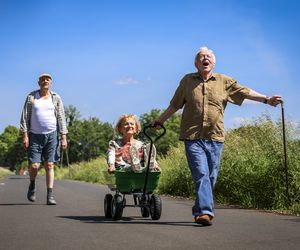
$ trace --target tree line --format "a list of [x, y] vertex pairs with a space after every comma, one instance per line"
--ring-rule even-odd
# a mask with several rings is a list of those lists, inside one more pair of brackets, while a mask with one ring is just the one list
[[[105, 156], [107, 149], [109, 140], [110, 140], [118, 136], [116, 133], [112, 124], [108, 122], [103, 122], [97, 117], [82, 118], [80, 113], [76, 107], [72, 105], [68, 105], [65, 109], [68, 131], [68, 141], [69, 145], [68, 150], [68, 157], [69, 163], [77, 163], [83, 161], [89, 161], [100, 156]], [[10, 125], [8, 125], [0, 136], [0, 165], [15, 170], [21, 166], [26, 168], [27, 162], [27, 156], [25, 151], [22, 146], [22, 135], [17, 127]], [[167, 131], [166, 135], [159, 140], [156, 144], [157, 152], [162, 155], [165, 155], [171, 146], [176, 146], [178, 142], [180, 122], [180, 114], [174, 114], [165, 124]], [[149, 112], [143, 114], [138, 117], [143, 127], [156, 119], [163, 111], [158, 109], [154, 109]], [[149, 134], [154, 137], [161, 131], [153, 130], [148, 130]], [[139, 133], [138, 139], [147, 141], [147, 139], [143, 133]]]

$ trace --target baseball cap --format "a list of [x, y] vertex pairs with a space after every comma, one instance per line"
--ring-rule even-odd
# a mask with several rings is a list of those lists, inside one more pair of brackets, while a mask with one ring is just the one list
[[39, 78], [40, 79], [43, 77], [47, 77], [51, 79], [52, 79], [52, 76], [51, 75], [47, 73], [44, 73], [40, 75]]

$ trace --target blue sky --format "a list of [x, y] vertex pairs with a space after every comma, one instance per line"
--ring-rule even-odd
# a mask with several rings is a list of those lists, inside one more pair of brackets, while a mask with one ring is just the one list
[[[217, 62], [215, 71], [235, 78], [238, 82], [266, 95], [278, 94], [284, 96], [287, 118], [299, 123], [298, 100], [300, 85], [297, 75], [299, 70], [300, 19], [299, 15], [300, 5], [297, 0], [247, 0], [183, 1], [169, 0], [134, 1], [58, 0], [47, 1], [29, 0], [25, 1], [7, 0], [0, 0], [0, 81], [1, 93], [0, 133], [9, 125], [19, 126], [19, 120], [26, 94], [38, 88], [37, 81], [38, 75], [47, 71], [53, 75], [52, 90], [58, 92], [63, 99], [65, 105], [74, 105], [80, 112], [83, 118], [98, 117], [101, 121], [113, 123], [124, 113], [144, 114], [155, 108], [162, 109], [167, 107], [181, 78], [187, 73], [195, 71], [193, 63], [195, 53], [201, 46], [207, 46], [215, 51]], [[241, 120], [256, 117], [266, 111], [275, 119], [280, 117], [280, 108], [246, 102], [240, 107], [229, 104], [225, 112], [225, 128], [237, 127]]]

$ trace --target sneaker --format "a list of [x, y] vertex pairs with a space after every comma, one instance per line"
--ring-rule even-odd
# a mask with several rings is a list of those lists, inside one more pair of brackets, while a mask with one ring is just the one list
[[207, 214], [201, 214], [203, 215], [199, 215], [195, 216], [195, 223], [200, 224], [204, 226], [211, 226], [212, 224], [212, 219], [213, 217]]
[[[156, 168], [155, 164], [156, 154], [156, 149], [154, 144], [153, 143], [152, 150], [150, 159], [150, 163], [149, 168], [150, 170], [154, 170]], [[150, 150], [150, 144], [147, 144], [145, 149], [144, 151], [145, 167], [148, 167], [149, 156]]]
[[47, 205], [56, 205], [57, 204], [52, 194], [48, 195], [47, 196]]
[[36, 192], [36, 189], [31, 187], [32, 186], [29, 186], [27, 195], [27, 199], [32, 202], [35, 202], [36, 198], [36, 194], [35, 196]]
[[129, 151], [131, 159], [132, 170], [135, 172], [141, 172], [141, 165], [139, 155], [138, 148], [136, 146], [132, 145], [131, 144]]

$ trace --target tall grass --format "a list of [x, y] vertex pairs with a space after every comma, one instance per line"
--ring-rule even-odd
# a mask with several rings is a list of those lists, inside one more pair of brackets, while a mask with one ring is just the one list
[[273, 122], [267, 115], [263, 115], [249, 124], [228, 132], [226, 138], [219, 177], [215, 190], [216, 199], [221, 202], [240, 205], [244, 207], [253, 207], [258, 208], [282, 210], [290, 208], [290, 205], [297, 207], [300, 201], [300, 157], [299, 152], [300, 146], [299, 139], [299, 130], [291, 123], [287, 123], [287, 149], [289, 173], [289, 197], [286, 190], [283, 148], [281, 121]]
[[[244, 125], [237, 129], [227, 131], [218, 179], [214, 192], [215, 200], [221, 203], [238, 205], [248, 208], [257, 208], [275, 210], [288, 210], [300, 214], [300, 137], [299, 127], [289, 122], [286, 125], [288, 162], [289, 172], [289, 198], [287, 195], [286, 190], [282, 137], [281, 121], [273, 122], [266, 114]], [[158, 159], [159, 164], [162, 168], [162, 172], [158, 188], [159, 193], [193, 198], [195, 196], [194, 191], [194, 184], [187, 163], [183, 143], [179, 143], [177, 147], [172, 147], [166, 156]], [[107, 165], [103, 156], [95, 160], [73, 165], [68, 169], [62, 169], [58, 168], [56, 172], [57, 177], [62, 179], [67, 178], [84, 181], [98, 183], [107, 184], [112, 182], [112, 176], [107, 173]]]
[[[274, 210], [291, 210], [296, 213], [300, 213], [300, 144], [299, 137], [300, 133], [298, 127], [289, 122], [286, 125], [289, 180], [289, 198], [286, 192], [285, 174], [282, 135], [281, 120], [273, 122], [266, 114], [237, 129], [227, 131], [218, 179], [214, 192], [215, 200], [222, 203], [239, 205], [248, 208], [258, 208]], [[182, 144], [177, 148], [171, 148], [166, 157], [159, 161], [163, 171], [159, 186], [159, 192], [174, 195], [178, 195], [188, 197], [194, 197], [194, 187], [185, 157], [184, 148]]]
[[14, 173], [9, 170], [5, 168], [0, 167], [0, 179], [6, 176], [13, 175]]
[[73, 164], [68, 168], [62, 168], [56, 167], [55, 172], [55, 178], [58, 179], [70, 179], [88, 182], [94, 183], [107, 184], [111, 184], [113, 181], [113, 176], [108, 174], [107, 169], [107, 165], [106, 161], [104, 157], [100, 157], [96, 159], [91, 161], [83, 162], [77, 164]]
[[190, 172], [187, 162], [184, 149], [184, 144], [180, 143], [177, 147], [172, 147], [168, 152], [167, 156], [159, 159], [159, 163], [162, 169], [162, 172], [158, 188], [159, 193], [169, 194], [172, 195], [186, 197], [194, 197], [194, 186]]

